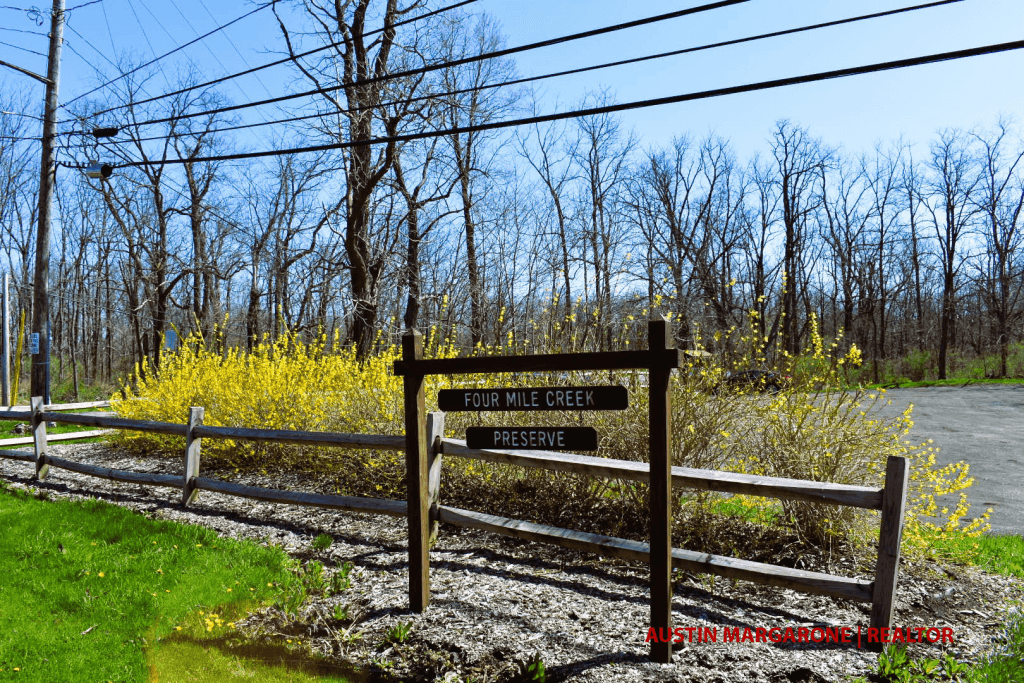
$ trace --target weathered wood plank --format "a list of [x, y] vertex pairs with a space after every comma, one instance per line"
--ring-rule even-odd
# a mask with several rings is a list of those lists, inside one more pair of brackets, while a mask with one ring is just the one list
[[152, 432], [186, 437], [187, 427], [183, 424], [128, 419], [110, 416], [101, 413], [97, 414], [86, 414], [47, 412], [43, 412], [42, 416], [44, 421], [85, 425], [115, 429]]
[[[115, 430], [86, 430], [86, 431], [57, 434], [47, 434], [47, 441], [50, 443], [77, 439], [92, 438], [113, 434]], [[11, 446], [26, 445], [34, 443], [34, 437], [20, 437], [18, 438], [0, 440], [0, 448]]]
[[651, 351], [625, 351], [481, 357], [418, 360], [414, 361], [400, 360], [394, 362], [394, 374], [400, 376], [413, 373], [426, 375], [443, 374], [447, 375], [458, 374], [596, 370], [634, 369], [649, 368], [654, 360], [672, 367], [680, 367], [679, 352], [673, 349], [662, 352], [660, 358], [652, 359]]
[[58, 404], [48, 404], [44, 406], [44, 410], [49, 411], [77, 410], [95, 408], [110, 407], [111, 403], [108, 399], [103, 401], [85, 402]]
[[6, 410], [0, 410], [0, 419], [11, 420], [28, 420], [31, 416], [31, 411], [30, 407], [13, 407]]
[[[798, 590], [805, 592], [871, 603], [874, 583], [865, 580], [794, 569], [675, 548], [672, 552], [672, 566], [690, 571], [705, 573]], [[645, 563], [649, 561], [649, 546], [641, 542], [564, 529], [449, 507], [442, 505], [439, 509], [439, 517], [442, 523], [477, 529], [508, 536]]]
[[[337, 509], [355, 512], [402, 517], [406, 516], [407, 505], [404, 501], [317, 494], [270, 489], [243, 485], [201, 477], [197, 477], [192, 481], [197, 489], [269, 502]], [[176, 485], [181, 486], [181, 476], [175, 476]]]
[[231, 439], [289, 443], [330, 447], [343, 447], [376, 450], [389, 450], [400, 451], [405, 449], [405, 436], [351, 434], [328, 432], [311, 432], [287, 430], [200, 426], [193, 430], [195, 436], [205, 438]]
[[441, 450], [445, 424], [445, 412], [433, 412], [427, 414], [426, 428], [428, 453], [428, 493], [430, 526], [429, 545], [433, 546], [437, 539], [439, 523], [437, 515], [440, 496], [440, 490], [443, 458]]
[[80, 463], [58, 457], [46, 456], [45, 458], [47, 465], [76, 472], [82, 474], [112, 480], [133, 483], [180, 488], [181, 484], [181, 475], [136, 472], [132, 471], [114, 469]]
[[882, 489], [869, 487], [735, 473], [677, 467], [673, 467], [673, 486], [745, 494], [869, 509], [881, 509], [882, 499]]
[[[679, 467], [672, 467], [673, 487], [720, 491], [871, 509], [881, 509], [882, 489], [824, 482], [818, 482]], [[469, 458], [498, 463], [568, 472], [604, 478], [649, 482], [649, 465], [643, 462], [627, 461], [575, 454], [541, 451], [507, 451], [496, 449], [468, 449], [464, 440], [445, 438], [443, 442], [444, 453], [454, 457]]]
[[890, 456], [887, 463], [881, 520], [880, 536], [870, 625], [878, 628], [891, 627], [894, 614], [896, 589], [898, 580], [900, 552], [909, 469], [907, 458]]
[[649, 476], [649, 467], [647, 463], [616, 460], [579, 454], [523, 450], [509, 451], [497, 449], [469, 449], [464, 440], [447, 438], [442, 441], [444, 454], [455, 457], [481, 460], [490, 462], [561, 471], [607, 478], [647, 481]]
[[15, 460], [33, 463], [35, 462], [35, 453], [28, 451], [0, 450], [0, 458]]
[[184, 473], [182, 485], [182, 506], [186, 507], [193, 502], [198, 495], [198, 491], [194, 488], [193, 479], [199, 476], [200, 462], [201, 438], [195, 435], [195, 429], [202, 425], [205, 412], [204, 407], [190, 407], [187, 426], [186, 445], [184, 456]]

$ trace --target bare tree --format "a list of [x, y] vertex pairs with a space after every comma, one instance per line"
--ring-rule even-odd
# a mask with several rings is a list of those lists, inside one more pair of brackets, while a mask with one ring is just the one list
[[948, 348], [955, 337], [956, 311], [956, 297], [958, 286], [958, 276], [965, 257], [961, 252], [961, 240], [971, 228], [977, 213], [976, 195], [981, 178], [976, 169], [976, 160], [970, 149], [965, 135], [960, 130], [948, 129], [939, 133], [939, 140], [932, 144], [930, 164], [929, 199], [924, 205], [929, 213], [935, 234], [942, 274], [942, 297], [940, 323], [938, 366], [938, 379], [946, 379]]
[[[471, 309], [469, 326], [472, 346], [481, 343], [484, 327], [485, 287], [482, 272], [476, 205], [481, 188], [478, 181], [490, 172], [497, 149], [492, 147], [488, 156], [487, 143], [497, 135], [489, 131], [469, 131], [448, 136], [458, 177], [466, 248], [466, 261]], [[448, 95], [442, 118], [445, 126], [452, 128], [473, 127], [499, 118], [512, 107], [511, 91], [491, 88], [491, 84], [511, 78], [515, 73], [511, 60], [487, 59], [442, 70], [441, 86]], [[448, 60], [494, 51], [502, 47], [503, 39], [492, 19], [483, 14], [468, 32], [457, 27], [449, 35], [450, 45], [443, 57]]]
[[[626, 242], [621, 232], [625, 224], [617, 217], [619, 188], [629, 171], [629, 160], [637, 142], [632, 132], [623, 134], [619, 121], [609, 114], [581, 118], [577, 122], [580, 140], [575, 147], [575, 161], [583, 184], [581, 202], [586, 208], [587, 220], [582, 234], [590, 253], [583, 261], [591, 266], [590, 277], [584, 274], [585, 287], [593, 285], [593, 320], [589, 320], [585, 330], [596, 329], [597, 348], [603, 350], [606, 342], [605, 330], [612, 307], [613, 275], [617, 268], [615, 261], [618, 246]], [[607, 94], [602, 94], [582, 106], [606, 104], [609, 100]]]
[[807, 219], [818, 207], [821, 198], [814, 191], [814, 185], [820, 174], [820, 169], [830, 158], [830, 152], [824, 149], [819, 141], [811, 138], [806, 130], [785, 120], [777, 122], [772, 141], [772, 153], [776, 163], [776, 181], [780, 187], [780, 199], [784, 231], [783, 256], [785, 283], [782, 299], [782, 349], [791, 354], [799, 353], [800, 346], [799, 329], [797, 315], [797, 301], [804, 283], [799, 280], [802, 269], [802, 260], [807, 234]]
[[[417, 32], [402, 32], [410, 41], [400, 42], [395, 24], [408, 14], [424, 5], [423, 0], [402, 3], [398, 0], [337, 0], [331, 5], [320, 4], [314, 0], [302, 0], [298, 4], [312, 23], [314, 39], [333, 48], [317, 54], [316, 59], [300, 58], [292, 39], [292, 33], [278, 15], [278, 22], [294, 65], [318, 90], [326, 107], [322, 133], [352, 145], [348, 150], [345, 168], [346, 187], [345, 192], [346, 222], [344, 238], [353, 307], [352, 324], [348, 336], [362, 358], [369, 353], [377, 326], [379, 289], [389, 254], [373, 242], [372, 215], [374, 193], [393, 165], [397, 147], [392, 142], [375, 148], [369, 144], [375, 135], [375, 128], [393, 134], [400, 122], [385, 117], [380, 106], [389, 99], [409, 98], [412, 93], [405, 88], [416, 81], [388, 79], [394, 52], [399, 51], [404, 55], [416, 54]], [[367, 19], [376, 13], [382, 17], [384, 29], [368, 42]], [[344, 129], [330, 126], [331, 117], [344, 121]]]
[[1007, 148], [1008, 124], [1000, 120], [995, 130], [987, 134], [973, 134], [981, 147], [981, 176], [976, 199], [978, 209], [984, 216], [984, 232], [990, 271], [986, 295], [991, 314], [995, 321], [994, 331], [1000, 356], [999, 377], [1006, 377], [1010, 322], [1020, 315], [1015, 306], [1021, 295], [1020, 271], [1015, 272], [1016, 260], [1024, 237], [1024, 148], [1011, 153]]

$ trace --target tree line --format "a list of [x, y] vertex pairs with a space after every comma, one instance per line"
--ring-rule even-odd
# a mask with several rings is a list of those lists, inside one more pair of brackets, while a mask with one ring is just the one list
[[[399, 23], [427, 7], [422, 1], [351, 0], [330, 11], [308, 1], [278, 24], [295, 76], [294, 90], [315, 89], [261, 144], [244, 135], [225, 91], [215, 86], [187, 89], [199, 79], [187, 74], [175, 96], [150, 101], [152, 70], [140, 69], [108, 89], [103, 100], [75, 103], [81, 126], [119, 125], [118, 142], [106, 146], [83, 135], [63, 137], [51, 262], [52, 349], [62, 371], [90, 381], [109, 381], [145, 357], [153, 363], [171, 328], [222, 344], [250, 346], [267, 335], [334, 333], [366, 355], [410, 327], [433, 328], [467, 348], [515, 339], [536, 348], [608, 348], [621, 342], [614, 331], [643, 324], [641, 313], [669, 313], [681, 346], [746, 323], [750, 311], [767, 356], [799, 352], [807, 342], [811, 321], [861, 347], [876, 376], [887, 360], [927, 351], [938, 377], [946, 377], [952, 355], [999, 355], [993, 374], [1008, 375], [1007, 359], [1022, 333], [1024, 142], [1011, 120], [1001, 120], [973, 130], [939, 130], [931, 141], [894, 141], [854, 154], [819, 139], [796, 121], [777, 121], [761, 153], [739, 160], [726, 138], [682, 132], [669, 145], [645, 146], [621, 118], [609, 114], [496, 131], [477, 131], [479, 125], [539, 109], [533, 92], [517, 84], [514, 60], [459, 61], [504, 46], [501, 34], [487, 14], [447, 13], [412, 24]], [[32, 118], [0, 115], [0, 238], [18, 312], [29, 310], [38, 190], [38, 143]], [[271, 144], [278, 148], [353, 143], [432, 130], [462, 130], [433, 137], [239, 161], [203, 159]], [[89, 179], [69, 166], [100, 158], [145, 164], [120, 168], [107, 180]], [[4, 86], [0, 110], [34, 112], [26, 93]], [[580, 106], [608, 103], [608, 92], [590, 94]], [[386, 29], [366, 39], [371, 18]]]

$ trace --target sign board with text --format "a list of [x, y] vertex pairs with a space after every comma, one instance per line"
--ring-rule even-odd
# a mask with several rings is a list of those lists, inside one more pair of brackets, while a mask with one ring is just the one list
[[478, 449], [525, 450], [598, 450], [598, 436], [594, 427], [534, 427], [467, 427], [466, 432], [467, 448]]
[[552, 411], [579, 410], [621, 410], [628, 407], [628, 393], [626, 388], [621, 386], [589, 386], [577, 387], [496, 388], [459, 390], [454, 389], [440, 390], [438, 394], [438, 408], [448, 412], [463, 411], [534, 411], [547, 410]]

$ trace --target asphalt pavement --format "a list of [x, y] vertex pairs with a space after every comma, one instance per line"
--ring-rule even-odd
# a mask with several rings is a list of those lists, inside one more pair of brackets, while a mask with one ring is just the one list
[[930, 438], [940, 450], [936, 458], [940, 466], [961, 460], [968, 462], [975, 484], [967, 490], [971, 510], [968, 517], [973, 519], [989, 508], [993, 509], [990, 520], [993, 534], [1024, 534], [1024, 384], [969, 384], [965, 386], [949, 386], [888, 390], [887, 395], [893, 405], [878, 407], [884, 416], [896, 416], [913, 403], [911, 438], [924, 441]]

